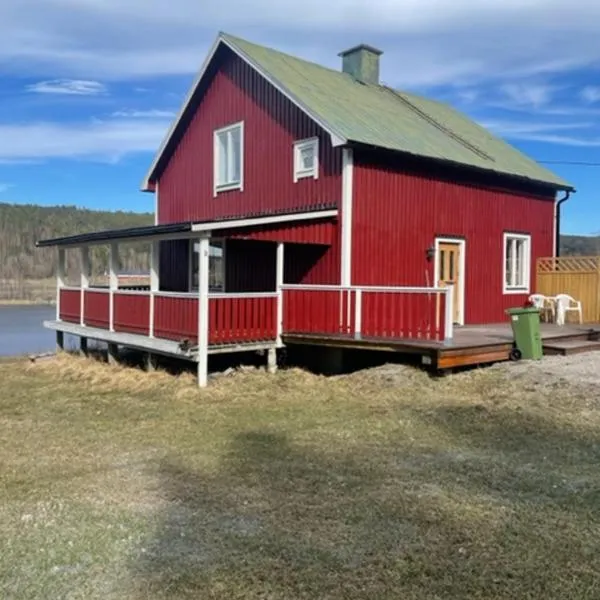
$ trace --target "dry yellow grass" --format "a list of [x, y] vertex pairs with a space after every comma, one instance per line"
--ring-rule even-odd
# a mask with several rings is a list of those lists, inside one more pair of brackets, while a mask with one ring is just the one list
[[555, 378], [540, 379], [525, 370], [499, 367], [436, 380], [417, 370], [389, 366], [330, 379], [293, 369], [271, 376], [257, 370], [215, 380], [207, 390], [197, 390], [192, 375], [149, 374], [75, 357], [63, 356], [33, 364], [22, 362], [0, 363], [0, 478], [0, 527], [4, 535], [0, 563], [0, 598], [84, 598], [88, 599], [237, 598], [404, 598], [411, 599], [494, 598], [600, 598], [599, 496], [600, 404], [594, 387]]

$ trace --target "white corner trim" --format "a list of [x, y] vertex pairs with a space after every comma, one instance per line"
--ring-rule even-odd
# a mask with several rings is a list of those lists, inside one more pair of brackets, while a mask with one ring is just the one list
[[257, 226], [292, 222], [306, 220], [313, 220], [337, 217], [338, 212], [335, 208], [331, 210], [316, 211], [283, 215], [276, 215], [261, 217], [223, 221], [219, 221], [203, 223], [199, 223], [192, 225], [192, 232], [203, 232], [224, 229], [231, 229]]
[[[236, 190], [243, 191], [244, 187], [244, 135], [244, 121], [242, 120], [227, 125], [213, 131], [213, 196], [216, 197], [221, 192]], [[219, 154], [218, 141], [221, 134], [229, 132], [240, 129], [240, 178], [239, 182], [226, 183], [222, 184], [218, 184], [219, 166]]]
[[[504, 232], [503, 237], [502, 270], [501, 268], [503, 294], [508, 295], [529, 294], [531, 287], [531, 235], [522, 233]], [[506, 282], [506, 266], [507, 244], [509, 239], [513, 239], [525, 241], [526, 254], [524, 267], [526, 286], [522, 287], [507, 287]], [[513, 269], [516, 263], [516, 255], [513, 255]]]
[[[294, 141], [293, 146], [293, 180], [296, 184], [300, 179], [307, 178], [311, 178], [318, 179], [319, 173], [319, 138], [317, 137], [310, 138]], [[314, 152], [314, 162], [311, 169], [302, 169], [301, 162], [301, 153], [303, 149], [308, 147], [312, 147]]]
[[345, 147], [342, 151], [342, 179], [341, 202], [341, 267], [340, 280], [342, 287], [351, 285], [352, 242], [353, 204], [353, 150]]
[[444, 243], [451, 244], [455, 244], [459, 245], [459, 272], [460, 276], [459, 283], [459, 291], [460, 303], [459, 318], [458, 325], [464, 325], [465, 321], [465, 311], [466, 297], [465, 293], [466, 271], [466, 238], [436, 237], [434, 243], [435, 252], [434, 263], [434, 279], [433, 286], [438, 288], [440, 275], [439, 249], [439, 245]]
[[142, 190], [148, 190], [151, 177], [171, 140], [179, 123], [189, 108], [196, 91], [205, 75], [221, 43], [226, 46], [258, 73], [269, 83], [330, 135], [332, 146], [336, 147], [344, 145], [348, 140], [312, 111], [293, 94], [236, 46], [224, 37], [224, 33], [220, 33], [210, 49], [182, 105], [178, 114], [166, 134], [142, 183]]
[[155, 207], [154, 224], [157, 225], [159, 224], [159, 181], [157, 181], [155, 185]]

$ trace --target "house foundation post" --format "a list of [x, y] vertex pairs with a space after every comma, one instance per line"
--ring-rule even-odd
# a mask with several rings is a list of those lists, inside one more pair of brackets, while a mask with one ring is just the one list
[[119, 354], [118, 349], [118, 345], [113, 343], [109, 343], [108, 346], [108, 353], [107, 355], [109, 364], [114, 365], [118, 364], [118, 358]]
[[155, 354], [149, 352], [144, 355], [144, 364], [146, 372], [155, 372], [158, 366], [157, 357]]
[[277, 348], [270, 348], [267, 352], [267, 371], [272, 374], [277, 372]]
[[56, 331], [56, 352], [60, 352], [64, 351], [64, 332], [60, 331]]
[[197, 375], [199, 387], [206, 387], [208, 380], [208, 345], [209, 295], [209, 236], [199, 238], [199, 249], [198, 282], [199, 293], [198, 300], [198, 352]]

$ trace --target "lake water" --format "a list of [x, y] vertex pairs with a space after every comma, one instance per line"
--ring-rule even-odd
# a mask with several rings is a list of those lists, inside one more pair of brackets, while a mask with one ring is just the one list
[[[43, 328], [43, 321], [55, 319], [56, 311], [55, 307], [47, 305], [17, 306], [0, 306], [0, 356], [14, 356], [47, 352], [55, 350], [56, 344], [56, 332]], [[66, 345], [73, 346], [74, 340], [65, 340]]]

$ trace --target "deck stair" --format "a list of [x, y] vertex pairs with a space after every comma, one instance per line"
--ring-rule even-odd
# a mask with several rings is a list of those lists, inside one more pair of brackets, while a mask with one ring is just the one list
[[544, 355], [555, 355], [566, 356], [600, 350], [600, 341], [592, 341], [585, 339], [580, 339], [560, 340], [548, 340], [543, 344]]

